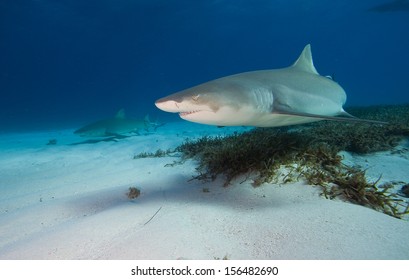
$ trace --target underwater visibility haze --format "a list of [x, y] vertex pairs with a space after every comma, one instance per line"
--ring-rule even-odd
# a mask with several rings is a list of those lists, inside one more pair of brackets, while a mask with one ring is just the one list
[[[15, 0], [0, 0], [0, 259], [148, 259], [152, 260], [281, 259], [367, 259], [409, 260], [409, 50], [409, 4], [406, 0]], [[386, 268], [376, 261], [375, 266], [392, 278], [396, 267]]]
[[1, 0], [0, 5], [0, 119], [1, 131], [76, 126], [112, 116], [123, 107], [129, 116], [141, 118], [147, 114], [161, 119], [178, 120], [175, 116], [161, 112], [154, 105], [155, 99], [210, 80], [240, 72], [287, 67], [294, 61], [307, 43], [312, 45], [315, 65], [321, 75], [330, 75], [345, 89], [347, 96], [346, 106], [362, 106], [378, 104], [400, 104], [409, 102], [409, 83], [407, 66], [409, 62], [409, 38], [408, 34], [409, 14], [406, 1], [370, 0], [357, 1], [347, 0], [326, 1], [280, 0], [196, 0], [165, 1], [161, 0], [101, 0]]

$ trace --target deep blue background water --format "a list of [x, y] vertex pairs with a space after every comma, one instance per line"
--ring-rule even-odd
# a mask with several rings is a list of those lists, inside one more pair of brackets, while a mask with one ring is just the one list
[[163, 119], [177, 117], [160, 111], [153, 105], [156, 99], [185, 88], [219, 77], [245, 71], [285, 67], [293, 63], [305, 45], [311, 42], [316, 69], [323, 75], [331, 74], [344, 87], [348, 96], [347, 106], [409, 103], [409, 11], [378, 13], [367, 9], [389, 0], [229, 0], [4, 0], [0, 1], [0, 131], [54, 127], [81, 124], [112, 115], [120, 108], [125, 108], [131, 117], [143, 117], [146, 113]]

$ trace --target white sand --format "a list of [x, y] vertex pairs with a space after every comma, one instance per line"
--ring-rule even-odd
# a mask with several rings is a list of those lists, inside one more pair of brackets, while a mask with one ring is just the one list
[[[153, 134], [132, 137], [115, 142], [104, 142], [71, 146], [67, 144], [84, 140], [72, 134], [71, 130], [25, 134], [3, 134], [0, 141], [0, 259], [210, 259], [227, 257], [231, 259], [409, 259], [409, 223], [367, 208], [339, 201], [327, 200], [319, 196], [319, 189], [299, 183], [283, 185], [266, 184], [258, 188], [253, 188], [248, 181], [240, 185], [239, 181], [228, 188], [223, 188], [221, 180], [206, 184], [196, 181], [188, 181], [195, 174], [195, 162], [191, 161], [172, 167], [163, 167], [168, 163], [172, 163], [177, 158], [133, 159], [134, 154], [177, 147], [185, 138], [217, 133], [221, 134], [238, 130], [234, 128], [221, 129], [182, 122], [165, 125]], [[346, 161], [368, 165], [370, 176], [377, 178], [383, 170], [383, 180], [409, 181], [408, 172], [409, 160], [403, 146], [401, 154], [380, 153], [367, 157], [358, 157], [346, 154]], [[141, 189], [142, 195], [133, 201], [128, 200], [125, 194], [131, 185]], [[57, 145], [51, 146], [44, 145], [52, 138], [58, 139]], [[208, 188], [210, 192], [203, 192], [203, 188]]]

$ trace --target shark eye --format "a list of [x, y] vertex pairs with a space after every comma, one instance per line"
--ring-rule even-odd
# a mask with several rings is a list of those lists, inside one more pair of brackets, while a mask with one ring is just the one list
[[196, 94], [198, 95], [192, 96], [192, 99], [197, 102], [200, 96], [200, 94]]

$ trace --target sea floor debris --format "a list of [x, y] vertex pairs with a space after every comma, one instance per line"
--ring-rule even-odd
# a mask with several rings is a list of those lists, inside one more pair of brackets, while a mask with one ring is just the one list
[[136, 187], [129, 187], [129, 189], [127, 193], [126, 192], [127, 197], [131, 200], [136, 199], [140, 194], [140, 190]]

